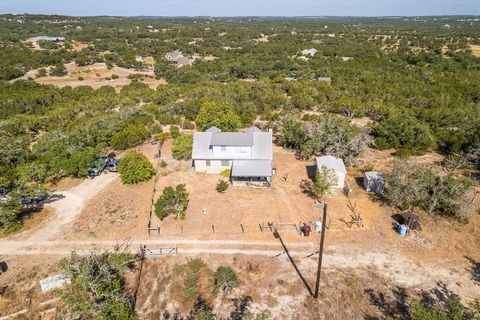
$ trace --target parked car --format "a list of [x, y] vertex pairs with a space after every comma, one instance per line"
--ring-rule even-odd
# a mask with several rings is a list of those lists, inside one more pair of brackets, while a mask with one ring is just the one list
[[108, 165], [107, 170], [110, 172], [117, 172], [117, 166], [119, 162], [119, 160], [115, 159], [113, 160], [111, 160]]

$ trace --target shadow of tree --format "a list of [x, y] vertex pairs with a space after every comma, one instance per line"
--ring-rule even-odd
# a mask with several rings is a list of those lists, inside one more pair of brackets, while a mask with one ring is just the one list
[[465, 257], [471, 264], [470, 270], [469, 270], [471, 274], [471, 278], [475, 284], [480, 285], [480, 261], [477, 261], [470, 257], [465, 256]]
[[235, 308], [230, 314], [229, 320], [242, 320], [246, 318], [249, 314], [249, 309], [248, 309], [253, 299], [249, 296], [244, 296], [240, 298], [232, 300]]
[[375, 306], [379, 310], [382, 315], [382, 317], [375, 316], [366, 314], [364, 316], [364, 320], [384, 319], [388, 319], [407, 320], [411, 319], [410, 315], [409, 308], [407, 301], [408, 296], [405, 288], [398, 286], [388, 292], [376, 292], [372, 289], [366, 289], [365, 291], [368, 295], [371, 304]]

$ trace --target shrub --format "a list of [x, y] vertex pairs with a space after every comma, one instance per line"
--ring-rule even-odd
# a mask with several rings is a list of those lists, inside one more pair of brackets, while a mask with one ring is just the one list
[[47, 72], [45, 68], [42, 68], [38, 70], [36, 77], [38, 78], [47, 76]]
[[217, 294], [222, 290], [224, 293], [228, 293], [234, 288], [239, 287], [239, 282], [235, 272], [231, 267], [227, 266], [220, 266], [216, 271], [214, 275], [214, 293]]
[[164, 188], [162, 194], [158, 199], [155, 204], [155, 211], [158, 217], [162, 220], [166, 217], [172, 214], [176, 216], [177, 219], [185, 217], [185, 212], [188, 206], [189, 200], [189, 195], [186, 189], [185, 184], [180, 184], [175, 187], [169, 186]]
[[185, 160], [191, 159], [192, 155], [193, 136], [191, 135], [180, 135], [173, 141], [172, 148], [172, 154], [175, 159], [180, 160], [184, 159]]
[[162, 127], [157, 123], [155, 123], [151, 128], [151, 133], [155, 135], [161, 133], [162, 131]]
[[60, 63], [60, 64], [55, 65], [50, 71], [50, 76], [58, 76], [58, 77], [67, 75], [67, 71], [64, 65]]
[[123, 150], [134, 145], [143, 141], [150, 137], [150, 132], [146, 129], [144, 125], [138, 124], [131, 124], [120, 131], [113, 135], [111, 142], [111, 144], [114, 148]]
[[112, 80], [120, 79], [118, 78], [120, 77], [116, 74], [112, 74], [111, 77]]
[[226, 169], [222, 171], [221, 174], [223, 177], [230, 178], [231, 174], [231, 170], [230, 169]]
[[164, 168], [167, 167], [167, 164], [165, 160], [161, 159], [159, 164], [160, 168]]
[[84, 79], [84, 78], [80, 76], [77, 78], [79, 81], [83, 81]]
[[146, 156], [136, 151], [131, 151], [124, 156], [119, 162], [118, 167], [118, 171], [120, 176], [123, 183], [130, 184], [134, 184], [145, 181], [149, 180], [155, 173], [155, 169]]
[[216, 186], [216, 188], [217, 192], [222, 193], [223, 193], [228, 189], [229, 185], [226, 181], [222, 180], [219, 180]]
[[171, 125], [170, 128], [170, 136], [174, 139], [175, 139], [181, 135], [179, 127], [175, 125]]
[[185, 129], [193, 129], [195, 128], [195, 124], [192, 121], [184, 120], [182, 126]]
[[159, 132], [161, 133], [156, 134], [155, 139], [160, 145], [164, 145], [163, 144], [166, 140], [167, 139], [170, 137], [169, 133], [163, 132]]

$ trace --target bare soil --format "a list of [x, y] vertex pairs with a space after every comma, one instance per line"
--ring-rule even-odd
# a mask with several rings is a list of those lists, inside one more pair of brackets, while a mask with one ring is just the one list
[[[151, 88], [155, 89], [160, 85], [166, 84], [166, 81], [162, 79], [156, 80], [154, 76], [153, 70], [138, 71], [133, 69], [128, 69], [115, 66], [110, 70], [107, 67], [105, 63], [97, 63], [87, 66], [78, 66], [73, 62], [65, 65], [68, 75], [60, 77], [49, 76], [37, 78], [36, 77], [38, 70], [32, 70], [19, 79], [28, 79], [29, 77], [34, 78], [34, 81], [41, 84], [52, 84], [59, 87], [63, 87], [68, 86], [72, 87], [83, 86], [89, 86], [95, 89], [97, 89], [103, 86], [112, 86], [118, 91], [125, 86], [130, 84], [133, 81], [127, 77], [133, 74], [142, 74], [146, 75], [139, 81], [146, 84]], [[110, 79], [112, 75], [118, 75], [119, 79]], [[83, 80], [79, 80], [79, 76], [83, 78]]]
[[472, 49], [472, 54], [477, 57], [480, 57], [480, 45], [475, 45], [471, 44], [470, 47], [471, 51]]

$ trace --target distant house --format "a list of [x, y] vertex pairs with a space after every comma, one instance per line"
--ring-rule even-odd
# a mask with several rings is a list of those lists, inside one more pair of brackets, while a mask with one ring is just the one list
[[183, 56], [179, 57], [176, 61], [177, 63], [177, 67], [182, 67], [187, 65], [191, 65], [193, 62], [193, 61]]
[[267, 187], [271, 185], [272, 169], [272, 131], [264, 132], [255, 127], [251, 127], [244, 132], [223, 132], [215, 126], [203, 132], [195, 132], [193, 140], [192, 156], [194, 167], [196, 172], [204, 172], [210, 174], [218, 174], [226, 169], [231, 170], [231, 181], [234, 186], [258, 186]]
[[43, 36], [39, 36], [37, 37], [33, 37], [27, 40], [27, 41], [34, 42], [42, 41], [59, 42], [64, 42], [65, 40], [65, 38], [63, 37], [53, 37]]
[[172, 62], [177, 62], [177, 61], [180, 57], [184, 57], [181, 51], [175, 50], [176, 51], [166, 53], [165, 55], [165, 59]]
[[310, 49], [305, 49], [300, 52], [301, 55], [305, 57], [314, 57], [315, 55], [315, 54], [319, 51], [313, 48]]
[[332, 80], [331, 77], [319, 77], [318, 76], [317, 81], [324, 82], [330, 85]]
[[346, 56], [342, 56], [341, 59], [344, 61], [349, 61], [353, 60], [353, 57]]
[[328, 168], [326, 169], [332, 170], [337, 179], [337, 183], [331, 189], [343, 189], [345, 184], [345, 177], [347, 172], [346, 168], [342, 159], [334, 157], [329, 155], [329, 156], [316, 157], [317, 173], [323, 167]]
[[297, 81], [301, 76], [302, 75], [298, 75], [292, 74], [284, 78], [285, 80], [290, 81]]

